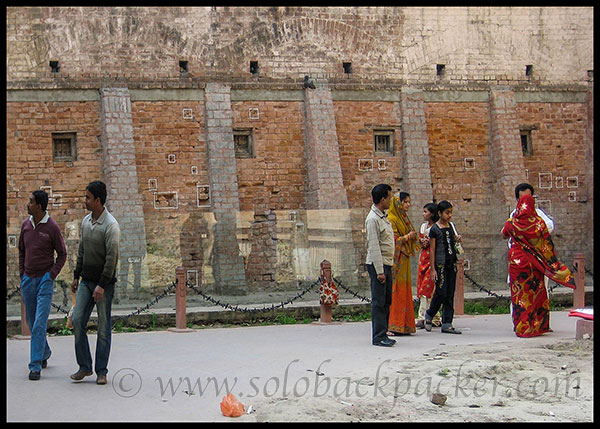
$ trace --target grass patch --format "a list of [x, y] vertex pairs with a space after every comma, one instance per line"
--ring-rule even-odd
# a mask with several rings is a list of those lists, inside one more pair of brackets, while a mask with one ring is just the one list
[[491, 306], [478, 302], [474, 302], [466, 301], [464, 304], [464, 313], [467, 314], [477, 315], [492, 314], [510, 314], [510, 309], [509, 304], [503, 305], [499, 305]]

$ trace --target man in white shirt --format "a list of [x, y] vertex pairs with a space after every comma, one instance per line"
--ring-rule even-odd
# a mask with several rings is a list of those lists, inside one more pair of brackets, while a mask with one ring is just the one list
[[392, 270], [395, 245], [393, 228], [387, 217], [387, 211], [390, 206], [392, 198], [392, 189], [390, 185], [384, 184], [378, 184], [371, 190], [373, 204], [365, 222], [365, 226], [367, 238], [367, 246], [366, 267], [370, 277], [371, 285], [372, 320], [372, 341], [373, 345], [388, 347], [393, 346], [396, 341], [387, 337], [389, 313], [393, 281]]

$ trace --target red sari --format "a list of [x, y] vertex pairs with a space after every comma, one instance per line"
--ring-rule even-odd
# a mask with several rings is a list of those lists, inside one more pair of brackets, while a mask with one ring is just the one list
[[558, 261], [553, 243], [545, 223], [536, 213], [534, 200], [531, 195], [523, 195], [519, 200], [514, 216], [506, 221], [502, 231], [503, 235], [511, 237], [512, 243], [508, 257], [511, 294], [513, 309], [512, 315], [515, 333], [520, 337], [534, 337], [550, 331], [549, 322], [549, 301], [544, 282], [544, 275], [554, 281], [574, 289], [575, 283], [570, 271], [565, 265]]
[[[422, 248], [419, 260], [417, 279], [417, 297], [420, 298], [424, 296], [430, 299], [433, 297], [434, 287], [430, 277], [431, 272], [430, 267], [430, 246], [422, 247]], [[419, 231], [419, 238], [424, 238], [424, 234]], [[428, 228], [425, 229], [428, 233]]]

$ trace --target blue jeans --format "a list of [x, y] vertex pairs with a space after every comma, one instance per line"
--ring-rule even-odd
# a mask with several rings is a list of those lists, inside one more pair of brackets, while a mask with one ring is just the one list
[[92, 372], [92, 362], [87, 333], [87, 325], [94, 306], [96, 306], [98, 315], [98, 326], [94, 368], [97, 375], [106, 375], [108, 371], [107, 366], [109, 358], [111, 342], [111, 307], [114, 291], [114, 284], [104, 290], [104, 296], [99, 302], [95, 302], [93, 298], [93, 293], [97, 284], [93, 283], [89, 283], [82, 279], [79, 283], [76, 295], [76, 302], [72, 318], [72, 322], [75, 341], [75, 349], [76, 359], [80, 370]]
[[42, 361], [50, 357], [51, 351], [46, 338], [47, 328], [47, 323], [53, 296], [54, 282], [49, 272], [40, 277], [32, 278], [24, 274], [21, 280], [21, 292], [26, 314], [26, 320], [31, 334], [30, 345], [30, 361], [28, 366], [30, 371], [40, 372], [42, 368]]

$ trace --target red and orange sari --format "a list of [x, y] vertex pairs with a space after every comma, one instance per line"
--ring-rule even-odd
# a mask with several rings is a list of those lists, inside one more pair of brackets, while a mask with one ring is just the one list
[[[434, 291], [434, 286], [430, 277], [431, 272], [430, 268], [430, 246], [422, 247], [422, 248], [419, 260], [417, 279], [417, 298], [425, 297], [431, 299]], [[418, 235], [421, 240], [425, 235], [419, 231]]]
[[505, 222], [502, 234], [511, 238], [512, 242], [508, 257], [511, 294], [513, 309], [512, 315], [515, 333], [520, 337], [534, 337], [550, 331], [549, 322], [549, 301], [544, 282], [544, 275], [558, 283], [575, 289], [575, 283], [570, 271], [565, 265], [558, 261], [553, 243], [545, 223], [536, 213], [534, 200], [531, 195], [523, 195], [519, 200], [515, 214]]
[[416, 332], [416, 328], [414, 312], [414, 305], [412, 297], [412, 291], [410, 265], [410, 257], [414, 255], [420, 248], [417, 238], [403, 241], [400, 237], [414, 230], [406, 212], [402, 210], [398, 194], [393, 196], [388, 214], [388, 218], [394, 229], [395, 241], [394, 263], [392, 270], [393, 279], [392, 294], [392, 302], [390, 307], [389, 324], [388, 330], [392, 333], [401, 334], [410, 334]]

